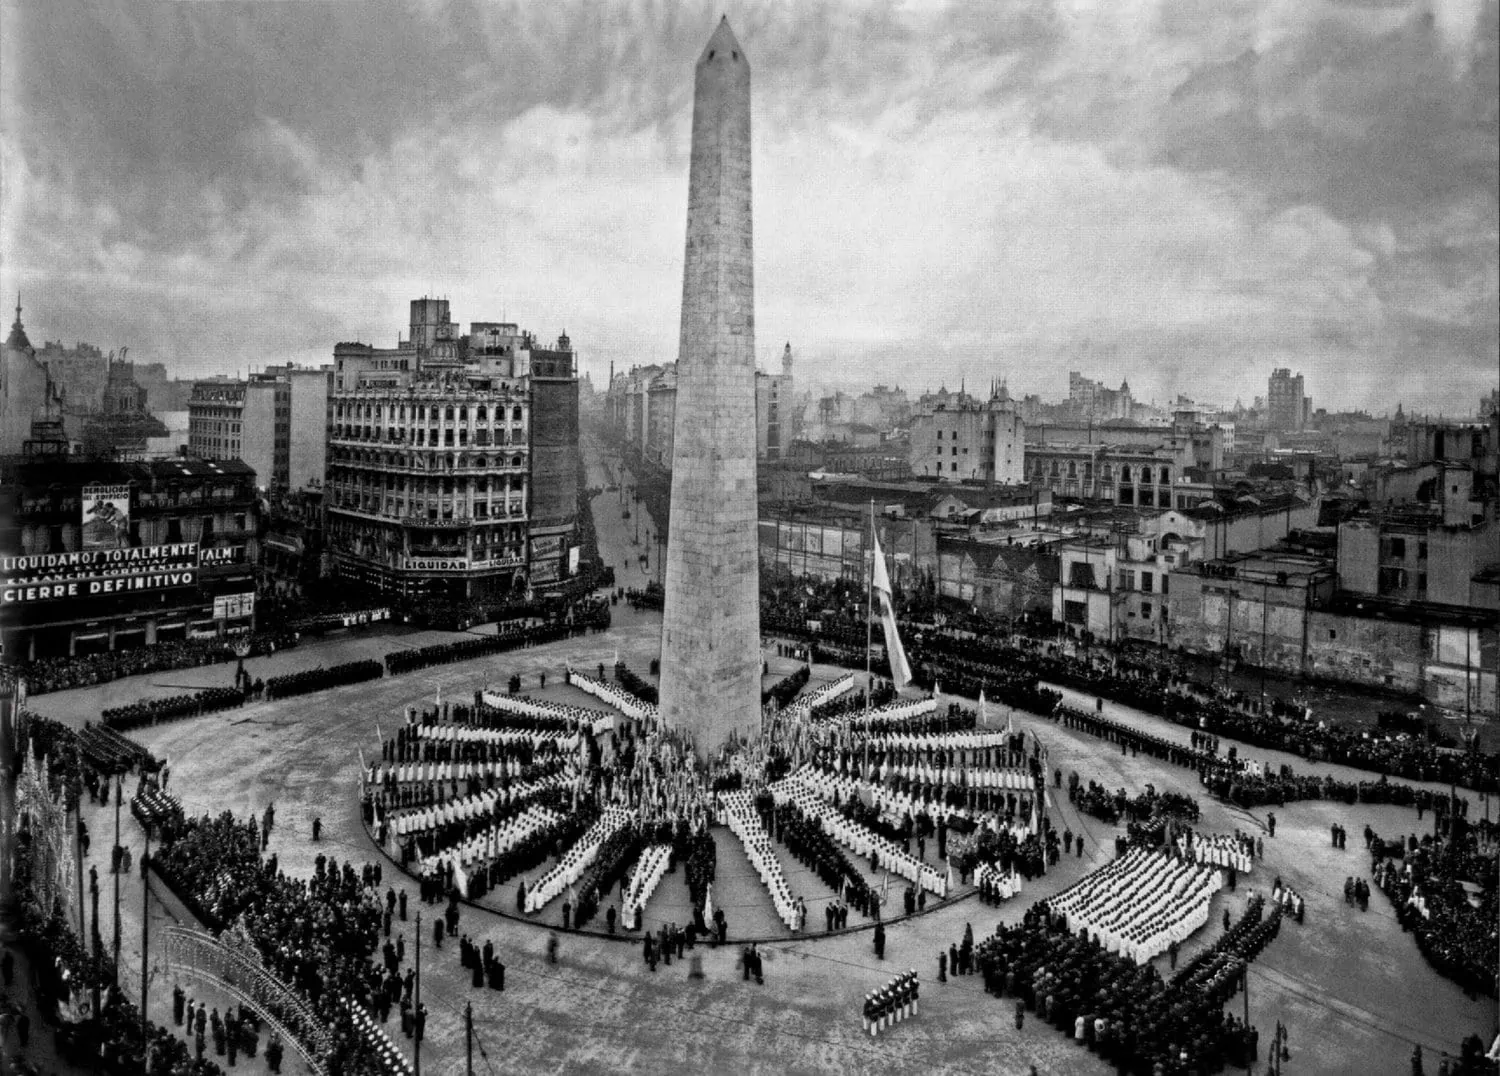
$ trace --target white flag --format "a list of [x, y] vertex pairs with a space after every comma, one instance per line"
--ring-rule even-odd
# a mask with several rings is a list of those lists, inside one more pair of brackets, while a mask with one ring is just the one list
[[898, 633], [894, 610], [892, 589], [877, 534], [872, 534], [874, 545], [873, 586], [880, 603], [880, 614], [892, 676], [899, 690], [911, 682], [911, 670]]

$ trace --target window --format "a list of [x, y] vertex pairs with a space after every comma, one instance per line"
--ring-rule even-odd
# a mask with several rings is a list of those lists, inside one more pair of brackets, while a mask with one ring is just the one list
[[1143, 602], [1141, 605], [1141, 616], [1146, 619], [1151, 619], [1153, 615], [1153, 605], [1149, 602]]
[[1406, 556], [1406, 546], [1404, 538], [1393, 538], [1390, 539], [1390, 554], [1391, 558], [1404, 560]]
[[1153, 573], [1143, 571], [1141, 574], [1141, 591], [1144, 593], [1153, 593], [1154, 579]]
[[1428, 544], [1426, 540], [1421, 540], [1418, 544], [1418, 551], [1417, 555], [1419, 561], [1426, 561], [1428, 558]]

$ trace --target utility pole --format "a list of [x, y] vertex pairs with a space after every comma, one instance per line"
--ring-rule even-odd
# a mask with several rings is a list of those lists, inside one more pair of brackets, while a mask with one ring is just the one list
[[[91, 875], [90, 888], [93, 921], [92, 938], [93, 953], [96, 966], [101, 957], [102, 939], [99, 930], [98, 918], [99, 912], [99, 891], [97, 875]], [[97, 1020], [100, 1013], [100, 987], [97, 975], [93, 976], [92, 1005], [93, 1018]]]
[[114, 902], [113, 955], [116, 986], [119, 986], [121, 935], [120, 904], [120, 857], [118, 851], [120, 847], [120, 802], [122, 795], [122, 775], [117, 773], [115, 793], [115, 828], [114, 847], [111, 858], [114, 869]]
[[[149, 1043], [147, 1007], [148, 997], [148, 981], [149, 925], [150, 916], [149, 907], [149, 888], [148, 884], [151, 830], [151, 826], [148, 821], [145, 825], [145, 836], [141, 861], [143, 906], [142, 916], [141, 975], [140, 1002], [141, 1034], [143, 1043]], [[147, 1061], [149, 1065], [149, 1047], [147, 1053]]]
[[415, 918], [414, 991], [413, 1009], [414, 1067], [414, 1076], [421, 1076], [421, 1039], [425, 1028], [419, 1021], [421, 1010], [421, 960], [422, 916], [418, 911]]

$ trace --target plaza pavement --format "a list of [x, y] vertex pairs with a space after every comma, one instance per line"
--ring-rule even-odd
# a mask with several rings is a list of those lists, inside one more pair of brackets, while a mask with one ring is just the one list
[[[1106, 1071], [1100, 1060], [1032, 1016], [1017, 1033], [1007, 1003], [985, 995], [976, 976], [936, 984], [936, 956], [971, 923], [978, 938], [1109, 858], [1115, 828], [1079, 814], [1052, 795], [1054, 824], [1088, 835], [1083, 861], [1072, 857], [1005, 906], [990, 909], [971, 896], [890, 928], [885, 962], [874, 958], [867, 929], [829, 938], [797, 937], [765, 947], [765, 986], [741, 981], [737, 947], [700, 950], [704, 979], [689, 979], [690, 961], [648, 972], [637, 945], [586, 935], [560, 933], [560, 964], [546, 962], [547, 930], [467, 906], [458, 928], [479, 940], [492, 939], [508, 967], [506, 993], [469, 989], [452, 942], [435, 954], [424, 937], [423, 994], [430, 1011], [424, 1073], [464, 1072], [463, 1006], [472, 1001], [478, 1038], [475, 1072], [884, 1072], [1085, 1073]], [[1471, 999], [1428, 967], [1378, 891], [1364, 914], [1342, 902], [1343, 878], [1369, 875], [1360, 833], [1367, 821], [1386, 838], [1421, 829], [1411, 809], [1316, 802], [1286, 806], [1254, 872], [1215, 898], [1209, 924], [1182, 948], [1184, 962], [1215, 938], [1223, 907], [1237, 912], [1251, 889], [1267, 892], [1277, 873], [1307, 901], [1306, 924], [1289, 923], [1251, 970], [1250, 1010], [1265, 1047], [1278, 1018], [1291, 1028], [1289, 1073], [1404, 1073], [1413, 1042], [1421, 1042], [1430, 1067], [1472, 1031], [1488, 1037], [1495, 1027], [1494, 1003]], [[278, 812], [270, 846], [288, 872], [308, 874], [319, 851], [356, 862], [380, 858], [360, 821], [358, 746], [376, 750], [375, 726], [389, 733], [406, 706], [460, 698], [519, 673], [531, 694], [545, 670], [549, 697], [577, 698], [558, 683], [567, 664], [591, 671], [618, 653], [643, 676], [659, 645], [660, 617], [618, 606], [609, 632], [146, 729], [133, 735], [172, 764], [171, 786], [189, 812], [259, 813], [273, 799]], [[1015, 725], [1041, 732], [1055, 766], [1136, 794], [1148, 785], [1198, 796], [1206, 832], [1264, 831], [1265, 810], [1246, 812], [1206, 798], [1191, 771], [1125, 755], [1092, 738], [1018, 712]], [[106, 706], [230, 681], [234, 667], [221, 664], [33, 698], [32, 708], [78, 726]], [[246, 663], [254, 676], [265, 677], [454, 637], [393, 627], [337, 636]], [[921, 1015], [873, 1041], [864, 1035], [858, 1010], [864, 993], [909, 966], [923, 975]], [[732, 835], [719, 831], [721, 886], [748, 927], [770, 909]], [[617, 568], [631, 564], [616, 493], [596, 498], [602, 549]], [[138, 965], [141, 905], [138, 876], [124, 899], [122, 960]], [[113, 809], [91, 807], [92, 854], [106, 886]], [[1105, 713], [1147, 731], [1186, 743], [1187, 730], [1107, 702]], [[687, 909], [681, 872], [665, 877], [647, 919]], [[1247, 748], [1250, 757], [1358, 779], [1360, 772]], [[154, 980], [152, 1018], [169, 1023], [170, 981]], [[1347, 852], [1330, 848], [1329, 826], [1337, 820], [1355, 837]], [[414, 888], [384, 862], [386, 883], [407, 890], [412, 913], [422, 908]], [[126, 812], [124, 840], [139, 861], [142, 831]], [[620, 586], [642, 586], [646, 576], [621, 572]], [[323, 842], [309, 840], [313, 817], [323, 821]], [[167, 910], [154, 903], [153, 929], [166, 922]], [[839, 670], [818, 665], [814, 680], [831, 679]], [[400, 1047], [410, 1049], [394, 1018], [389, 1026]], [[820, 886], [803, 871], [792, 888]], [[413, 922], [406, 923], [408, 960], [414, 953]], [[772, 679], [791, 664], [771, 657]]]

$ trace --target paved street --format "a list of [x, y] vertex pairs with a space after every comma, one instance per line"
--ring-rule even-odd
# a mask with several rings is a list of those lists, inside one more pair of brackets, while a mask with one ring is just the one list
[[[636, 945], [577, 935], [564, 936], [560, 966], [545, 963], [546, 930], [468, 908], [459, 929], [495, 940], [510, 968], [505, 995], [469, 991], [451, 946], [427, 965], [423, 986], [433, 1014], [423, 1065], [427, 1072], [463, 1071], [463, 1003], [472, 999], [485, 1052], [493, 1066], [544, 1071], [615, 1071], [626, 1063], [662, 1071], [906, 1071], [1069, 1072], [1103, 1071], [1097, 1060], [1033, 1018], [1017, 1036], [1004, 1004], [985, 995], [974, 979], [935, 984], [936, 954], [972, 923], [981, 935], [1104, 859], [1114, 828], [1078, 815], [1065, 801], [1052, 804], [1058, 824], [1089, 835], [1084, 863], [1072, 859], [1006, 907], [990, 910], [971, 897], [890, 929], [886, 961], [874, 960], [868, 933], [780, 942], [768, 947], [764, 988], [741, 982], [734, 950], [703, 953], [705, 981], [690, 980], [679, 963], [650, 975]], [[1342, 880], [1369, 872], [1358, 835], [1367, 821], [1385, 836], [1418, 829], [1414, 811], [1318, 802], [1279, 810], [1277, 837], [1266, 841], [1266, 859], [1236, 892], [1216, 896], [1209, 925], [1182, 950], [1184, 961], [1214, 937], [1221, 906], [1240, 907], [1249, 888], [1266, 891], [1277, 873], [1308, 900], [1305, 925], [1290, 924], [1251, 970], [1251, 1017], [1267, 1037], [1277, 1018], [1291, 1026], [1295, 1071], [1384, 1073], [1419, 1041], [1432, 1059], [1472, 1031], [1492, 1031], [1494, 1010], [1430, 971], [1378, 892], [1365, 914], [1342, 903]], [[619, 655], [643, 675], [659, 644], [659, 616], [621, 607], [611, 632], [143, 730], [140, 740], [172, 762], [172, 786], [190, 812], [259, 812], [274, 799], [278, 818], [271, 845], [291, 872], [309, 872], [318, 851], [358, 861], [378, 855], [359, 823], [357, 746], [374, 751], [377, 725], [388, 733], [406, 705], [464, 696], [520, 672], [529, 693], [547, 671], [546, 697], [571, 697], [572, 689], [556, 686], [566, 665], [590, 669]], [[1190, 772], [1120, 755], [1088, 737], [1018, 713], [1017, 725], [1041, 730], [1056, 765], [1109, 786], [1200, 792]], [[34, 708], [75, 724], [93, 718], [103, 702], [228, 680], [231, 667], [220, 666], [37, 697]], [[336, 637], [248, 663], [257, 677], [367, 656], [445, 636], [389, 629]], [[921, 1016], [873, 1044], [862, 1034], [857, 1005], [864, 992], [904, 967], [916, 967], [925, 979]], [[769, 923], [769, 902], [745, 874], [735, 838], [720, 833], [721, 892], [737, 894], [730, 923]], [[1261, 830], [1265, 812], [1244, 812], [1202, 798], [1205, 831]], [[665, 878], [647, 920], [686, 913], [681, 873]], [[1107, 704], [1110, 715], [1161, 735], [1185, 741], [1186, 730]], [[124, 960], [138, 963], [139, 902], [130, 898], [124, 912]], [[89, 821], [104, 875], [113, 812], [95, 808]], [[1337, 819], [1357, 836], [1349, 851], [1331, 850], [1327, 827]], [[125, 840], [139, 856], [141, 833], [127, 812]], [[309, 841], [314, 816], [325, 824], [322, 845]], [[818, 666], [814, 679], [831, 679], [838, 670]], [[772, 678], [792, 664], [772, 657]], [[1249, 749], [1250, 756], [1279, 762], [1276, 754]]]

